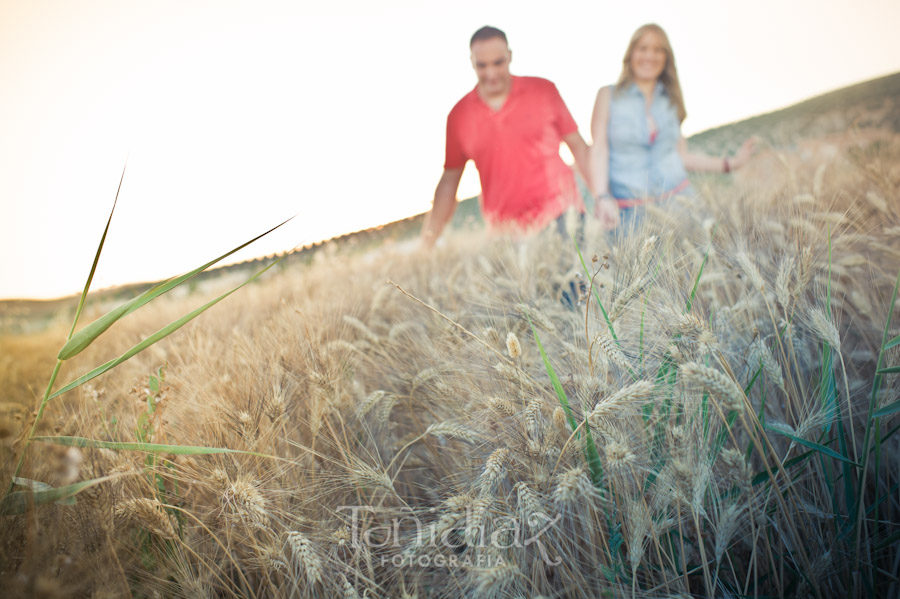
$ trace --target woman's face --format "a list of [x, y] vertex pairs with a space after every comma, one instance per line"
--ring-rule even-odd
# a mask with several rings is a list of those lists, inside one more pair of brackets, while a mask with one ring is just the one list
[[667, 59], [667, 53], [661, 36], [653, 31], [648, 31], [638, 41], [633, 50], [630, 62], [630, 66], [635, 80], [642, 81], [656, 80], [664, 71]]

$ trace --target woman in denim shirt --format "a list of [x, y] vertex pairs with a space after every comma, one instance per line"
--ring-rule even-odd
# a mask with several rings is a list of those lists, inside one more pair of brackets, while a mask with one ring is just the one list
[[615, 228], [621, 221], [624, 225], [639, 218], [648, 202], [664, 203], [674, 196], [691, 190], [686, 171], [707, 172], [729, 172], [743, 166], [753, 154], [755, 143], [752, 139], [747, 140], [732, 159], [689, 152], [679, 129], [686, 115], [674, 57], [666, 34], [658, 25], [648, 24], [639, 28], [632, 37], [624, 57], [622, 73], [617, 84], [599, 89], [592, 117], [591, 173], [596, 192], [595, 213], [607, 228]]

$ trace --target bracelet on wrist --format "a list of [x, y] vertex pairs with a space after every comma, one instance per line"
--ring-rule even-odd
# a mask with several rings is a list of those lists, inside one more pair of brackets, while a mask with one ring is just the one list
[[607, 200], [611, 200], [613, 199], [609, 192], [603, 192], [596, 195], [595, 198], [598, 201]]
[[730, 162], [727, 157], [723, 159], [723, 173], [727, 174], [731, 172], [731, 166]]

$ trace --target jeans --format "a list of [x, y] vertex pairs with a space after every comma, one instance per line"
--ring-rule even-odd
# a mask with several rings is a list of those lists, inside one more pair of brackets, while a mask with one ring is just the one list
[[[647, 211], [646, 205], [641, 204], [630, 207], [623, 207], [619, 209], [619, 224], [616, 229], [608, 232], [611, 235], [617, 235], [622, 236], [631, 235], [641, 230]], [[660, 209], [667, 210], [673, 209], [675, 202], [675, 195], [652, 202], [653, 206]], [[689, 186], [676, 195], [692, 197], [695, 193], [693, 186]]]

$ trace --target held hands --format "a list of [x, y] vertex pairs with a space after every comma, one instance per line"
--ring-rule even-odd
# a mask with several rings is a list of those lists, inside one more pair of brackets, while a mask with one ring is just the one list
[[604, 230], [611, 230], [616, 228], [619, 223], [619, 209], [617, 203], [607, 192], [599, 195], [595, 200], [594, 205], [594, 215], [599, 221]]

